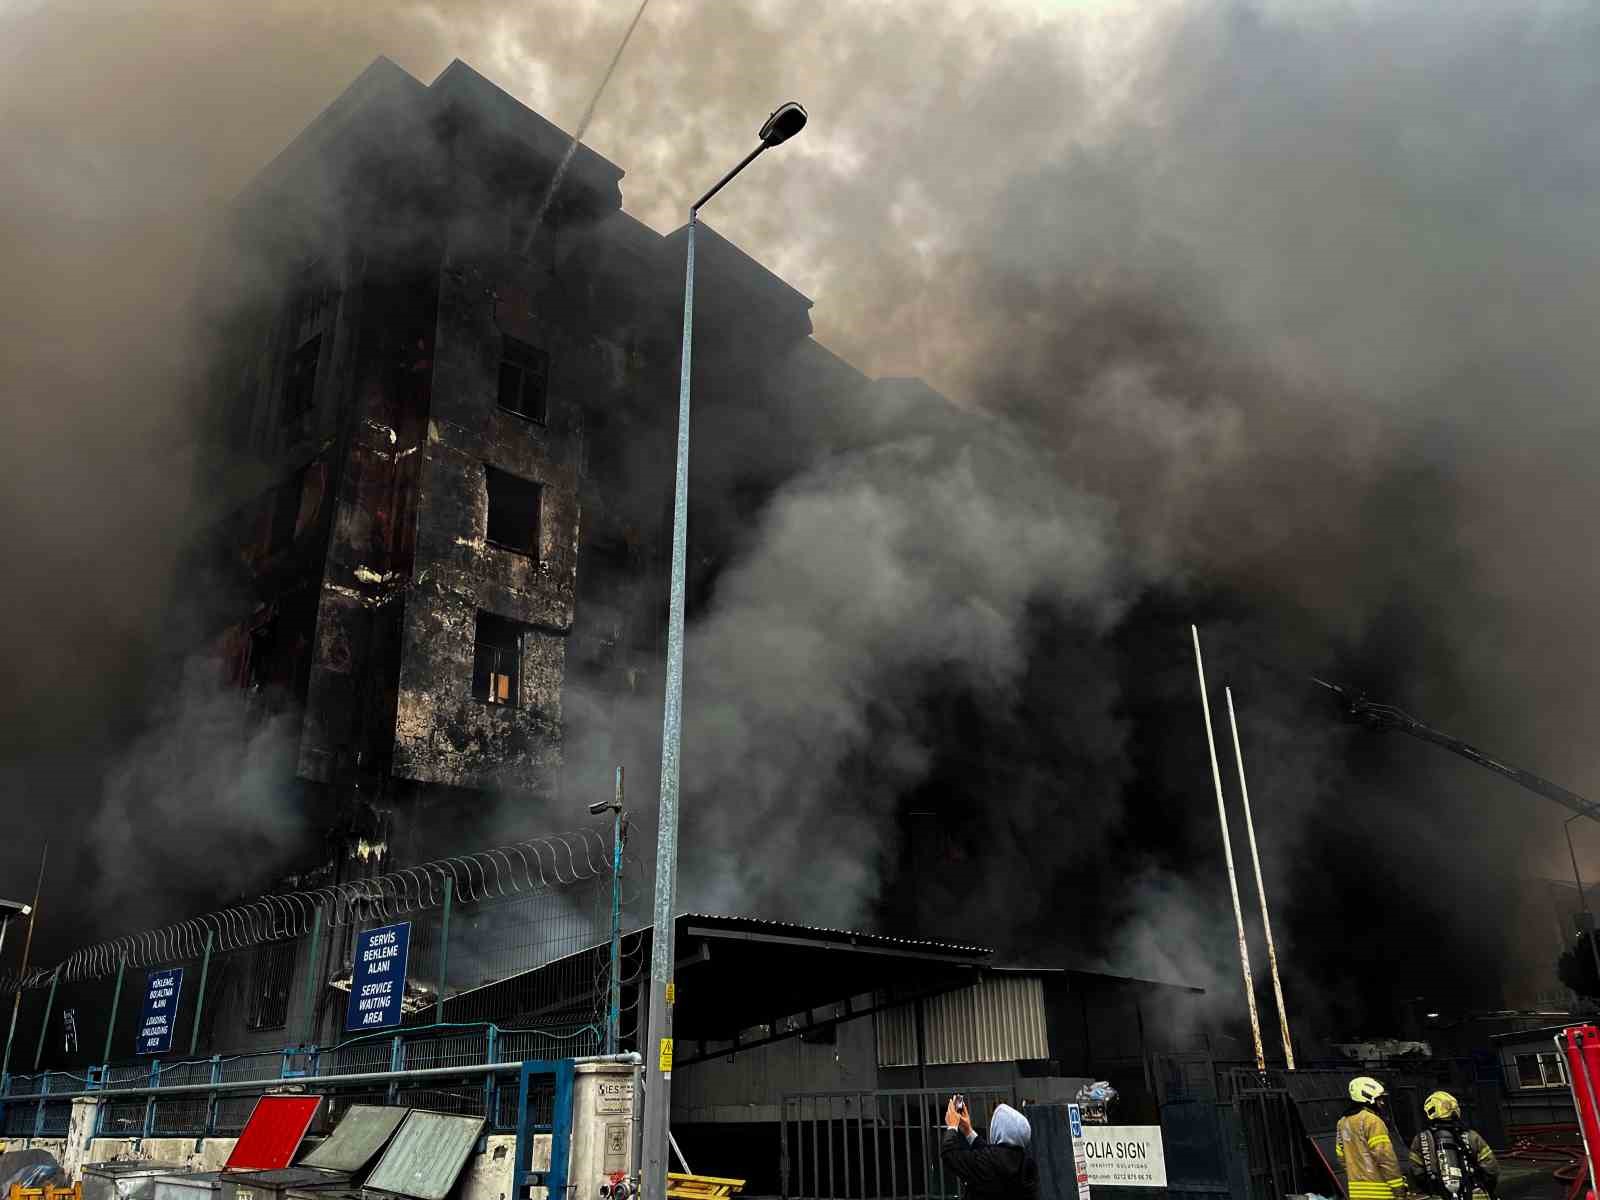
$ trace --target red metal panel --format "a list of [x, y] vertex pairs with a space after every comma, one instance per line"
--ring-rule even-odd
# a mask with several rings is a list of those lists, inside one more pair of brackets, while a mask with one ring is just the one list
[[228, 1170], [271, 1170], [285, 1168], [292, 1164], [296, 1152], [319, 1108], [322, 1096], [278, 1095], [260, 1097], [223, 1169]]
[[1600, 1031], [1593, 1024], [1566, 1028], [1556, 1041], [1565, 1058], [1569, 1082], [1578, 1115], [1587, 1157], [1591, 1186], [1594, 1186], [1595, 1158], [1600, 1151]]

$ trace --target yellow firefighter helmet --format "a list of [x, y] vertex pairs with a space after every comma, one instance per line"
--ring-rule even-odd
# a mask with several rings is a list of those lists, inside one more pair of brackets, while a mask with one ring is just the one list
[[1423, 1106], [1425, 1114], [1430, 1121], [1440, 1122], [1452, 1120], [1460, 1116], [1460, 1105], [1456, 1098], [1449, 1093], [1441, 1090], [1430, 1094], [1424, 1101]]
[[1371, 1077], [1363, 1076], [1351, 1079], [1348, 1089], [1350, 1098], [1357, 1103], [1370, 1105], [1374, 1103], [1386, 1094], [1385, 1089], [1379, 1081]]

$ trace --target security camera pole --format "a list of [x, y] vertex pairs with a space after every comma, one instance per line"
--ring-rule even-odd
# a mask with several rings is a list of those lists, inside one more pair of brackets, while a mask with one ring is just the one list
[[773, 112], [759, 132], [759, 145], [689, 208], [681, 366], [666, 674], [648, 1028], [654, 1047], [644, 1046], [647, 1074], [643, 1119], [641, 1185], [643, 1200], [666, 1200], [673, 1035], [672, 1028], [675, 887], [682, 708], [692, 327], [697, 211], [763, 151], [786, 141], [802, 130], [808, 117], [799, 103], [788, 102]]

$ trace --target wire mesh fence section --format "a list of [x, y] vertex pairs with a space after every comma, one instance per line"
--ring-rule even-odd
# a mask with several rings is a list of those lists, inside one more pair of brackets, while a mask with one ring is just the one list
[[[532, 841], [320, 891], [267, 897], [189, 922], [80, 951], [26, 985], [7, 1095], [40, 1094], [54, 1068], [80, 1080], [105, 1063], [101, 1083], [108, 1089], [269, 1080], [310, 1070], [336, 1074], [566, 1056], [602, 1051], [609, 1012], [613, 894], [612, 857], [606, 840], [587, 834]], [[387, 1022], [370, 1042], [347, 1032], [358, 937], [365, 931], [402, 922], [410, 926], [399, 1028]], [[183, 970], [170, 1028], [159, 1054], [138, 1054], [151, 975]], [[644, 965], [637, 935], [625, 940], [622, 1019], [632, 1032]], [[413, 1039], [396, 1062], [391, 1036], [425, 1029], [439, 1032], [426, 1046]], [[624, 874], [623, 905], [643, 889]], [[497, 1047], [490, 1025], [504, 1030]], [[28, 1074], [36, 1050], [41, 1069]]]
[[237, 1134], [242, 1131], [253, 1111], [260, 1096], [253, 1094], [233, 1095], [223, 1095], [218, 1098], [212, 1125], [213, 1130], [219, 1134]]
[[154, 1101], [151, 1128], [152, 1135], [160, 1136], [202, 1135], [206, 1130], [210, 1113], [210, 1102], [206, 1097], [163, 1097]]
[[140, 1097], [110, 1100], [102, 1104], [100, 1109], [98, 1135], [105, 1137], [136, 1137], [142, 1135], [147, 1105], [146, 1100]]

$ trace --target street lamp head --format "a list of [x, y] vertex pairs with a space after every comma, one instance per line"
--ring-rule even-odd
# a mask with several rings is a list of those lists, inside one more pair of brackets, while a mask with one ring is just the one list
[[613, 806], [613, 802], [608, 800], [603, 800], [591, 803], [588, 807], [588, 810], [591, 815], [597, 815], [608, 810]]
[[15, 918], [27, 916], [32, 912], [31, 905], [19, 901], [0, 899], [0, 924]]
[[803, 107], [795, 102], [787, 102], [772, 113], [762, 127], [759, 134], [760, 141], [767, 147], [776, 146], [788, 140], [800, 132], [807, 123], [807, 115]]

